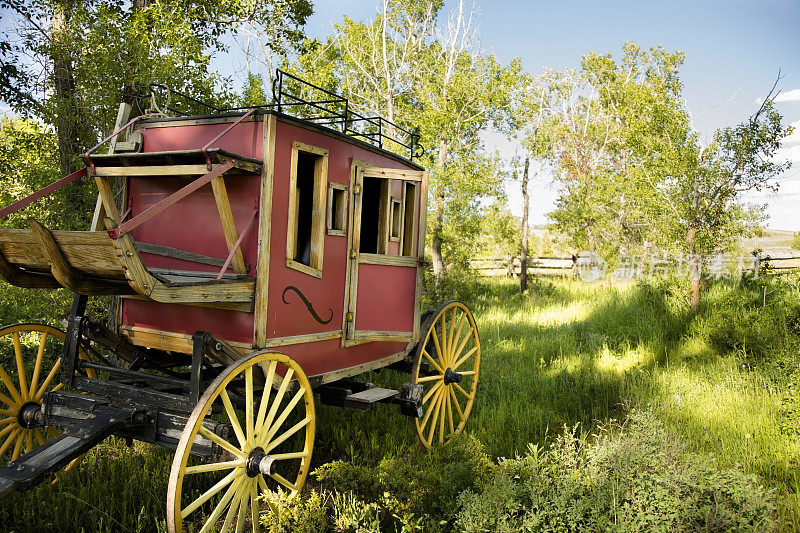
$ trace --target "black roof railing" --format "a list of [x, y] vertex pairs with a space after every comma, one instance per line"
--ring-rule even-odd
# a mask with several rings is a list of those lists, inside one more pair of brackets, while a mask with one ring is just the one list
[[348, 99], [277, 68], [272, 85], [273, 103], [263, 105], [236, 107], [218, 107], [192, 97], [184, 93], [156, 83], [150, 84], [150, 94], [140, 98], [140, 107], [150, 112], [182, 116], [245, 111], [253, 109], [274, 110], [322, 126], [336, 130], [347, 136], [359, 139], [373, 145], [405, 156], [412, 161], [421, 157], [425, 150], [419, 143], [420, 135], [378, 116], [368, 116], [354, 111], [350, 106]]

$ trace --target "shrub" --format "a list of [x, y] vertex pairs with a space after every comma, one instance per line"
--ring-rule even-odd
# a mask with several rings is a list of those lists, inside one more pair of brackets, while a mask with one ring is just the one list
[[757, 478], [734, 469], [720, 469], [708, 456], [690, 453], [648, 411], [632, 414], [624, 425], [628, 427], [606, 425], [591, 441], [578, 435], [577, 428], [567, 429], [546, 451], [532, 445], [524, 456], [499, 461], [499, 474], [479, 490], [471, 489], [460, 495], [456, 529], [467, 532], [498, 531], [623, 531], [708, 530], [741, 531], [768, 530], [772, 527], [776, 509], [774, 494], [760, 485]]

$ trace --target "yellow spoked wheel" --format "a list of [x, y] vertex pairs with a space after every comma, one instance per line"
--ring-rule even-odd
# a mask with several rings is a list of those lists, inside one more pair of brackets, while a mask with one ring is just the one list
[[417, 346], [412, 374], [414, 383], [423, 385], [424, 389], [422, 400], [423, 416], [412, 420], [415, 432], [422, 446], [429, 448], [437, 441], [442, 443], [448, 436], [462, 432], [473, 406], [478, 381], [481, 351], [477, 328], [472, 314], [463, 302], [451, 301], [444, 304], [431, 315], [422, 326], [420, 342]]
[[[179, 441], [170, 472], [167, 500], [167, 525], [170, 532], [179, 532], [190, 524], [203, 531], [229, 530], [235, 525], [236, 531], [259, 531], [259, 507], [257, 498], [261, 492], [287, 491], [293, 497], [302, 489], [307, 475], [312, 453], [315, 430], [315, 414], [312, 388], [300, 366], [289, 356], [274, 352], [263, 352], [250, 355], [232, 364], [215, 379], [200, 399], [189, 419]], [[202, 464], [190, 458], [194, 448], [207, 447], [213, 442], [221, 452]], [[208, 429], [209, 423], [220, 423], [230, 426], [230, 438], [226, 438]]]
[[[21, 414], [24, 409], [37, 409], [41, 407], [43, 396], [48, 392], [61, 390], [63, 386], [57, 379], [61, 365], [61, 355], [65, 335], [63, 331], [47, 325], [28, 323], [0, 328], [0, 423], [0, 466], [19, 458], [22, 453], [26, 453], [60, 432], [55, 427], [37, 427], [26, 422]], [[69, 471], [81, 461], [83, 455], [73, 460], [64, 470]], [[89, 360], [82, 348], [78, 355], [85, 360]], [[87, 375], [95, 377], [94, 371], [88, 370]]]

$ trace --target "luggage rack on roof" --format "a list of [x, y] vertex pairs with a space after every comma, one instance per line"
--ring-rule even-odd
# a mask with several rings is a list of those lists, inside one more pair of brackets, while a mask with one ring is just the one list
[[[405, 156], [411, 161], [424, 155], [424, 148], [419, 143], [420, 135], [378, 116], [369, 116], [356, 112], [350, 107], [348, 99], [276, 68], [276, 75], [272, 84], [273, 103], [253, 106], [233, 107], [219, 107], [197, 99], [161, 84], [150, 83], [151, 94], [140, 98], [140, 108], [183, 116], [198, 114], [217, 114], [257, 109], [264, 110], [275, 110], [315, 124], [336, 130], [347, 136], [359, 139], [373, 145]], [[177, 97], [182, 101], [184, 108], [178, 108], [172, 97]]]

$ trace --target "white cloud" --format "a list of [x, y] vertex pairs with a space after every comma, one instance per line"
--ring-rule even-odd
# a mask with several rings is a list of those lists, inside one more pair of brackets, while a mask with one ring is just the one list
[[[796, 102], [800, 102], [800, 89], [795, 89], [787, 91], [781, 91], [775, 99], [774, 101], [777, 103]], [[754, 103], [757, 104], [761, 104], [764, 100], [764, 98], [755, 98]]]
[[791, 161], [795, 165], [800, 165], [800, 145], [793, 146], [787, 147], [782, 147], [776, 151], [774, 158], [775, 161], [781, 163], [779, 162]]
[[793, 129], [793, 133], [782, 140], [783, 147], [789, 144], [793, 144], [800, 143], [800, 119], [790, 123]]
[[800, 89], [794, 89], [789, 91], [781, 92], [775, 99], [775, 103], [786, 102], [791, 102], [800, 101]]

